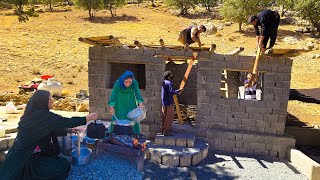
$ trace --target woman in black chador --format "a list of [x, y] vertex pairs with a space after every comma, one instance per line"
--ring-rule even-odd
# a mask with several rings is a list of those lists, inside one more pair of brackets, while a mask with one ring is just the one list
[[57, 147], [56, 133], [62, 131], [67, 128], [75, 127], [81, 125], [85, 125], [87, 121], [93, 120], [97, 120], [97, 114], [95, 113], [90, 114], [85, 117], [78, 117], [66, 118], [49, 111], [52, 107], [53, 103], [49, 91], [39, 90], [38, 89], [30, 99], [28, 103], [25, 111], [18, 125], [18, 133], [13, 145], [10, 149], [0, 169], [0, 180], [7, 180], [24, 179], [28, 180], [47, 179], [52, 179], [56, 180], [65, 179], [68, 175], [70, 168], [69, 162], [65, 159], [58, 156], [59, 152], [58, 145]]

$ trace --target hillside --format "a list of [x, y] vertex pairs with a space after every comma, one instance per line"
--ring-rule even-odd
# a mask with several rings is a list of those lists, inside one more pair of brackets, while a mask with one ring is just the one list
[[[240, 46], [246, 47], [242, 54], [252, 55], [254, 51], [255, 39], [255, 35], [252, 26], [244, 26], [244, 33], [237, 32], [238, 24], [229, 24], [222, 20], [213, 19], [214, 15], [202, 12], [201, 15], [191, 15], [187, 17], [176, 16], [174, 12], [162, 6], [153, 8], [149, 5], [128, 5], [123, 8], [117, 10], [117, 16], [111, 19], [109, 11], [102, 11], [98, 12], [94, 21], [88, 21], [88, 12], [73, 7], [69, 7], [65, 10], [61, 9], [55, 12], [50, 12], [40, 13], [40, 17], [31, 17], [29, 21], [25, 23], [19, 23], [16, 16], [8, 15], [13, 11], [0, 11], [0, 20], [1, 24], [0, 31], [1, 36], [0, 41], [0, 82], [1, 92], [7, 91], [18, 92], [18, 86], [25, 82], [29, 81], [41, 74], [49, 74], [53, 75], [63, 83], [65, 89], [74, 92], [87, 88], [87, 78], [88, 45], [78, 41], [78, 37], [106, 36], [105, 35], [121, 36], [126, 38], [120, 40], [125, 43], [133, 44], [134, 40], [138, 40], [144, 44], [158, 44], [160, 38], [164, 39], [166, 44], [174, 45], [178, 45], [176, 39], [179, 31], [188, 26], [193, 22], [211, 23], [218, 27], [224, 27], [217, 34], [213, 35], [202, 36], [202, 41], [208, 46], [214, 42], [217, 46], [216, 53], [226, 53]], [[312, 54], [320, 54], [319, 46], [319, 39], [310, 38], [302, 34], [298, 34], [294, 30], [298, 27], [294, 25], [281, 25], [277, 42], [275, 48], [301, 48], [308, 42], [313, 41], [316, 47], [313, 51], [303, 53], [298, 56], [294, 57], [291, 88], [300, 89], [320, 88], [320, 59], [312, 59]], [[320, 118], [319, 105], [315, 105], [316, 107], [312, 113], [314, 118], [320, 123]], [[290, 44], [285, 39], [289, 37], [297, 38], [294, 44]], [[289, 103], [289, 110], [292, 104], [297, 104], [298, 103]], [[204, 11], [197, 8], [198, 12]]]

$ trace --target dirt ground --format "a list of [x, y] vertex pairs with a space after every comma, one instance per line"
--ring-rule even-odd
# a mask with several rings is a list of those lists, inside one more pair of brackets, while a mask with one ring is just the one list
[[[255, 35], [252, 26], [243, 26], [244, 32], [238, 32], [238, 24], [224, 25], [225, 21], [214, 19], [214, 13], [207, 13], [202, 9], [195, 9], [201, 15], [190, 15], [186, 17], [177, 16], [175, 12], [164, 6], [151, 7], [150, 4], [128, 5], [117, 10], [117, 16], [111, 19], [109, 11], [98, 11], [95, 21], [88, 21], [88, 12], [72, 7], [66, 7], [54, 12], [39, 13], [39, 17], [31, 17], [27, 23], [19, 23], [17, 17], [12, 15], [12, 11], [0, 11], [0, 32], [1, 36], [0, 41], [0, 82], [1, 92], [7, 91], [18, 92], [18, 86], [44, 74], [50, 74], [59, 80], [63, 82], [64, 89], [73, 93], [77, 92], [81, 89], [86, 89], [88, 85], [88, 45], [78, 41], [78, 37], [88, 37], [112, 35], [118, 37], [127, 37], [120, 40], [124, 43], [133, 44], [134, 40], [138, 40], [143, 44], [158, 44], [160, 38], [164, 39], [165, 44], [172, 45], [178, 45], [176, 39], [179, 31], [190, 25], [192, 22], [211, 23], [218, 27], [225, 26], [214, 35], [202, 35], [202, 41], [208, 46], [214, 42], [217, 46], [216, 53], [225, 53], [233, 50], [237, 47], [243, 46], [246, 50], [241, 54], [254, 55]], [[279, 36], [275, 48], [300, 48], [310, 41], [316, 42], [317, 50], [306, 52], [294, 57], [291, 85], [291, 88], [302, 89], [320, 88], [320, 59], [312, 59], [312, 54], [319, 54], [319, 39], [314, 39], [295, 32], [296, 25], [280, 25]], [[303, 121], [320, 123], [319, 104], [301, 103], [290, 100], [288, 111]], [[284, 39], [289, 36], [298, 39], [294, 44], [285, 43]]]

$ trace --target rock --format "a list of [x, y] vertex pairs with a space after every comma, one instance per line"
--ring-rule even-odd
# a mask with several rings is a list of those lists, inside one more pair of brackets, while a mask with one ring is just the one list
[[296, 43], [300, 40], [295, 37], [291, 36], [287, 36], [283, 38], [283, 41], [287, 43], [288, 44], [298, 44]]
[[224, 25], [226, 26], [230, 26], [234, 23], [230, 22], [225, 22]]
[[307, 43], [305, 47], [307, 50], [312, 50], [314, 47], [314, 43], [310, 41], [308, 42]]
[[307, 29], [304, 27], [299, 27], [294, 31], [302, 33], [307, 33]]
[[296, 23], [296, 19], [295, 19], [291, 17], [287, 17], [283, 19], [281, 19], [281, 24], [295, 24]]
[[78, 104], [77, 103], [76, 110], [78, 112], [88, 112], [89, 110], [89, 102], [87, 101], [83, 101], [85, 102], [82, 102]]
[[210, 23], [206, 25], [205, 24], [206, 29], [206, 33], [211, 35], [212, 34], [216, 34], [217, 32], [217, 27]]
[[320, 58], [320, 54], [312, 54], [312, 57], [310, 58], [315, 59]]

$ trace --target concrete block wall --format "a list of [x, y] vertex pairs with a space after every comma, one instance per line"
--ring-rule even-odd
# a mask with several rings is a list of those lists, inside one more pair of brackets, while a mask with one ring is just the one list
[[[178, 96], [179, 100], [179, 103], [187, 105], [196, 105], [197, 103], [197, 66], [195, 63], [192, 68], [187, 81], [184, 87], [184, 90], [182, 94]], [[179, 64], [172, 63], [168, 63], [166, 66], [166, 71], [170, 71], [174, 74], [173, 83], [175, 89], [179, 89], [180, 84], [182, 79], [183, 79], [185, 73], [188, 66], [188, 64], [187, 63]]]
[[[284, 131], [290, 88], [292, 59], [282, 58], [261, 57], [258, 69], [265, 72], [264, 76], [263, 97], [262, 101], [241, 100], [234, 98], [221, 98], [221, 74], [224, 69], [232, 70], [251, 71], [254, 61], [254, 57], [250, 56], [232, 56], [202, 52], [198, 54], [198, 63], [192, 72], [190, 77], [196, 79], [197, 84], [196, 93], [197, 110], [196, 121], [197, 136], [205, 138], [210, 143], [210, 147], [214, 149], [240, 153], [273, 156], [281, 158], [285, 156], [285, 152], [288, 147], [294, 146], [295, 142], [292, 138], [284, 136]], [[165, 56], [192, 56], [192, 51], [165, 49], [149, 49], [145, 50], [135, 49], [126, 49], [114, 47], [90, 47], [89, 52], [89, 82], [90, 104], [90, 112], [98, 111], [101, 119], [111, 120], [107, 104], [111, 91], [112, 76], [111, 72], [114, 71], [111, 63], [122, 63], [134, 68], [138, 67], [133, 64], [144, 64], [145, 72], [145, 89], [141, 91], [148, 109], [147, 117], [142, 123], [142, 132], [149, 138], [154, 138], [156, 133], [160, 131], [161, 115], [161, 87], [163, 80], [163, 73], [166, 69], [179, 72], [180, 69], [186, 68], [187, 64], [171, 67], [165, 64]], [[181, 82], [173, 82], [178, 86]]]
[[[141, 71], [136, 67], [140, 67], [135, 64], [144, 65], [145, 71], [145, 90], [140, 90], [145, 102], [145, 105], [148, 110], [146, 119], [141, 122], [142, 133], [146, 135], [149, 138], [155, 138], [156, 133], [160, 131], [161, 115], [161, 87], [163, 80], [163, 73], [165, 70], [165, 58], [159, 57], [154, 57], [157, 51], [153, 50], [127, 49], [115, 47], [89, 47], [89, 87], [90, 99], [89, 104], [91, 113], [97, 111], [99, 114], [99, 118], [105, 120], [111, 120], [111, 116], [109, 113], [108, 100], [112, 90], [113, 82], [118, 78], [115, 76], [121, 75], [124, 71], [123, 67], [136, 71]], [[121, 63], [117, 69], [119, 71], [114, 70], [115, 64], [112, 63]]]
[[[233, 56], [204, 53], [200, 53], [198, 67], [198, 97], [196, 127], [199, 128], [198, 135], [207, 139], [210, 143], [213, 149], [254, 154], [272, 155], [276, 155], [281, 158], [284, 154], [281, 149], [270, 149], [270, 144], [280, 146], [288, 147], [294, 145], [294, 139], [283, 136], [286, 118], [288, 100], [289, 98], [292, 60], [285, 58], [281, 58], [261, 57], [258, 69], [260, 71], [265, 71], [263, 94], [263, 101], [242, 100], [234, 98], [221, 98], [219, 89], [221, 73], [223, 69], [242, 70], [250, 72], [254, 62], [255, 57], [249, 56]], [[255, 137], [249, 143], [236, 137]], [[215, 135], [218, 132], [223, 135]], [[279, 138], [284, 140], [280, 142]]]

